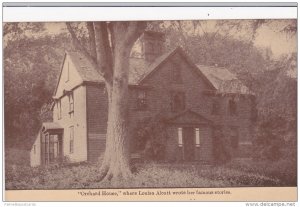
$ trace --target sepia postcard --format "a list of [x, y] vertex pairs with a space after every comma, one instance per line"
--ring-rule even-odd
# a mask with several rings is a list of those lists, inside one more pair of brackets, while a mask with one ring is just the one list
[[121, 21], [3, 22], [4, 119], [5, 181], [5, 201], [248, 201], [297, 201], [297, 19], [248, 19], [182, 20]]

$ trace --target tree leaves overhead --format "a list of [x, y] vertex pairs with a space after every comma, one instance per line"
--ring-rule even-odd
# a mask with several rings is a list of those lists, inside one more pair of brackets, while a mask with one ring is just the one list
[[[68, 41], [64, 35], [58, 35], [55, 37], [47, 35], [34, 35], [43, 33], [44, 24], [28, 24], [6, 23], [4, 27], [8, 29], [5, 32], [8, 38], [6, 47], [4, 49], [4, 90], [5, 96], [4, 100], [5, 114], [5, 129], [6, 143], [10, 144], [12, 143], [22, 145], [26, 139], [30, 138], [35, 135], [41, 123], [40, 116], [40, 110], [43, 105], [51, 101], [52, 94], [57, 81], [61, 62], [63, 57], [64, 51]], [[29, 35], [24, 33], [32, 33]]]

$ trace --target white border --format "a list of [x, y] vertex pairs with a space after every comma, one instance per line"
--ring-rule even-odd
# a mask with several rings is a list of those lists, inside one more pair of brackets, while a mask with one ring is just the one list
[[[2, 17], [5, 22], [30, 21], [68, 21], [101, 20], [129, 20], [129, 17], [134, 18], [130, 20], [142, 20], [140, 18], [150, 17], [155, 20], [164, 18], [165, 19], [174, 19], [179, 20], [184, 18], [189, 19], [241, 19], [274, 18], [278, 19], [289, 18], [297, 18], [297, 8], [293, 7], [277, 7], [273, 8], [267, 7], [260, 8], [254, 7], [246, 7], [242, 8], [238, 7], [231, 8], [227, 7], [216, 8], [216, 7], [195, 8], [197, 11], [192, 13], [193, 8], [177, 8], [171, 11], [164, 10], [158, 13], [156, 9], [150, 8], [142, 8], [148, 10], [143, 13], [141, 8], [122, 8], [123, 12], [117, 13], [107, 8], [97, 8], [97, 11], [92, 12], [91, 8], [67, 8], [62, 9], [54, 8], [34, 8], [30, 7], [22, 8], [18, 8], [18, 11], [11, 7], [4, 7]], [[82, 206], [83, 203], [86, 206], [130, 206], [130, 207], [143, 205], [149, 207], [158, 204], [161, 206], [170, 206], [168, 202], [159, 203], [121, 202], [88, 202], [90, 203], [82, 202], [73, 203], [67, 202], [58, 202], [54, 203], [50, 202], [40, 202], [35, 204], [38, 206], [54, 206]], [[244, 202], [194, 202], [192, 203], [182, 202], [171, 203], [172, 206], [180, 206], [184, 205], [193, 206], [198, 206], [202, 204], [205, 206], [231, 206], [246, 206]], [[259, 206], [263, 206], [264, 202], [255, 202]], [[13, 202], [5, 202], [8, 204], [16, 204]], [[131, 14], [127, 15], [124, 11], [130, 9], [126, 12]], [[298, 90], [298, 104], [299, 102], [299, 92]], [[0, 83], [2, 86], [2, 79], [0, 79]], [[3, 117], [3, 111], [1, 111], [2, 119]], [[1, 91], [1, 97], [3, 97], [2, 90]], [[0, 47], [2, 47], [2, 42], [1, 40]], [[298, 122], [298, 127], [299, 129], [300, 122]], [[120, 0], [111, 0], [115, 2]], [[274, 2], [278, 2], [278, 0], [273, 0]], [[132, 12], [138, 12], [133, 15]], [[298, 115], [300, 114], [300, 110], [298, 110]], [[166, 10], [170, 8], [162, 8]], [[206, 13], [210, 13], [209, 17]], [[2, 61], [0, 66], [2, 69]], [[4, 152], [2, 152], [3, 158], [4, 156]], [[1, 204], [6, 205], [2, 201]], [[299, 158], [298, 160], [298, 167], [299, 165]], [[0, 173], [2, 177], [2, 170]], [[0, 123], [3, 124], [1, 119]]]
[[3, 22], [25, 22], [50, 21], [54, 22], [61, 21], [114, 21], [139, 20], [182, 20], [205, 19], [281, 19], [285, 18], [286, 19], [297, 18], [297, 7], [3, 7]]

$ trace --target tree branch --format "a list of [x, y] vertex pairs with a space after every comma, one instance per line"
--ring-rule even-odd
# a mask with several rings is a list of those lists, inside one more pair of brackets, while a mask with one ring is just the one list
[[107, 24], [106, 22], [94, 22], [95, 38], [97, 57], [97, 61], [99, 65], [101, 70], [104, 74], [106, 81], [112, 82], [113, 70], [113, 58], [111, 48], [109, 44], [109, 38]]
[[74, 45], [77, 50], [81, 51], [84, 56], [93, 66], [94, 67], [99, 69], [98, 71], [104, 78], [106, 81], [106, 76], [104, 72], [100, 66], [100, 69], [97, 63], [94, 59], [89, 53], [87, 49], [81, 44], [74, 31], [72, 28], [71, 23], [67, 22], [66, 21], [66, 25], [68, 30], [71, 35], [73, 42]]
[[96, 60], [97, 58], [96, 46], [95, 41], [95, 34], [93, 22], [87, 22], [87, 26], [89, 37], [90, 49], [90, 53], [92, 57]]

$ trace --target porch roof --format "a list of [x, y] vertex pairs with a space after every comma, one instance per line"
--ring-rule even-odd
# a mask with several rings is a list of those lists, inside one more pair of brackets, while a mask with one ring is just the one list
[[186, 110], [180, 113], [179, 113], [172, 117], [167, 120], [168, 123], [177, 124], [206, 124], [210, 125], [214, 123], [213, 122], [202, 115], [199, 114], [189, 109], [186, 109]]
[[52, 130], [63, 130], [63, 127], [59, 126], [61, 125], [55, 122], [44, 122], [42, 125], [42, 130], [40, 131], [44, 132]]

